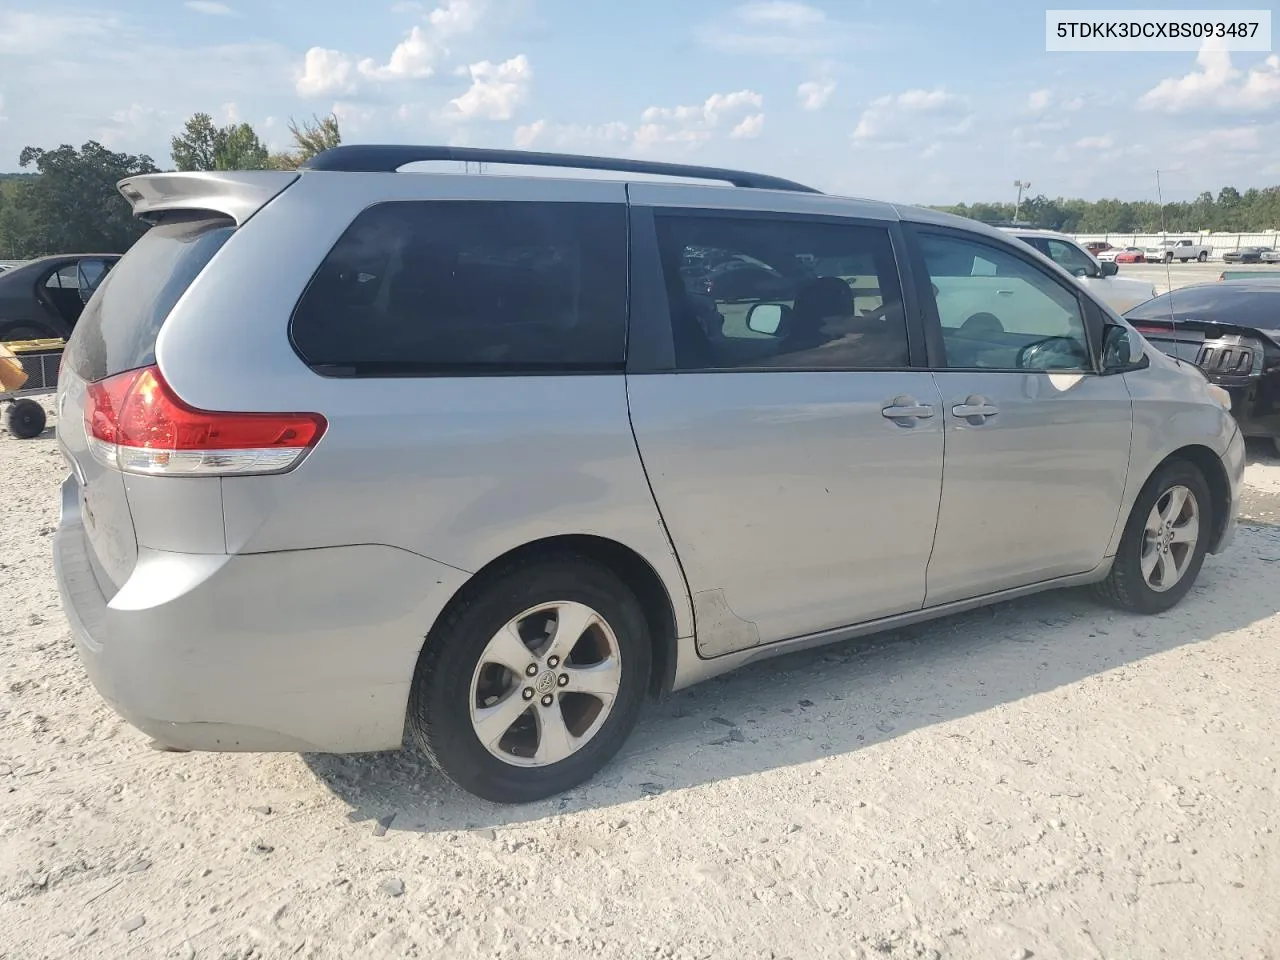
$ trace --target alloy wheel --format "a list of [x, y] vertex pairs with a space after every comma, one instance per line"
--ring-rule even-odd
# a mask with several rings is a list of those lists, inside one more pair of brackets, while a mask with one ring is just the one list
[[1164, 492], [1152, 507], [1146, 522], [1140, 557], [1140, 567], [1147, 585], [1154, 591], [1163, 592], [1172, 588], [1183, 578], [1195, 554], [1200, 532], [1200, 509], [1195, 494], [1186, 486], [1174, 485]]
[[588, 605], [570, 601], [556, 601], [538, 605], [513, 617], [490, 639], [478, 661], [470, 686], [470, 715], [474, 733], [490, 754], [517, 767], [541, 767], [557, 763], [583, 748], [603, 726], [619, 694], [622, 678], [620, 649], [616, 635], [605, 619]]

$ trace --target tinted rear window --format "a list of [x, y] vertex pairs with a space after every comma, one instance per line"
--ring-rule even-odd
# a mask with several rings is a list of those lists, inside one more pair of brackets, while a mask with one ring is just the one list
[[1229, 281], [1177, 289], [1150, 300], [1128, 311], [1125, 315], [1129, 320], [1169, 320], [1171, 315], [1178, 320], [1198, 319], [1258, 328], [1280, 329], [1280, 282], [1268, 290], [1266, 283], [1253, 283], [1245, 288], [1236, 287]]
[[171, 309], [234, 231], [233, 221], [203, 216], [185, 216], [157, 224], [141, 237], [118, 264], [107, 273], [79, 319], [66, 349], [66, 361], [79, 377], [92, 381], [155, 362], [156, 339]]
[[320, 373], [351, 376], [598, 371], [620, 369], [624, 358], [626, 307], [626, 213], [622, 204], [465, 201], [395, 201], [371, 206], [357, 217], [323, 262], [295, 310], [291, 331], [296, 350]]

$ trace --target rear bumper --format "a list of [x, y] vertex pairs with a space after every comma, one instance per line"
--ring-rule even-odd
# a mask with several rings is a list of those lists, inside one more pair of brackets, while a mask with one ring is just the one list
[[395, 748], [401, 744], [409, 689], [422, 640], [441, 609], [468, 574], [396, 548], [369, 545], [245, 555], [201, 555], [140, 549], [137, 565], [119, 591], [108, 598], [95, 575], [72, 480], [64, 484], [62, 521], [54, 539], [54, 566], [64, 607], [89, 677], [103, 698], [131, 724], [165, 745], [193, 750], [354, 752]]

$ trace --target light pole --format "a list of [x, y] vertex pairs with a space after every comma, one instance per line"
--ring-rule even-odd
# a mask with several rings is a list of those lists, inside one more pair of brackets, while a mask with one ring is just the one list
[[1031, 187], [1031, 181], [1014, 180], [1014, 185], [1017, 190], [1017, 196], [1013, 218], [1015, 225], [1018, 221], [1018, 214], [1023, 190]]

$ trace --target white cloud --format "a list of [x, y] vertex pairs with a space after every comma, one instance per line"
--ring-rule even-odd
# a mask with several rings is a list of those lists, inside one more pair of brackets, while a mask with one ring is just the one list
[[548, 122], [544, 119], [540, 119], [530, 124], [518, 126], [513, 135], [513, 142], [518, 148], [526, 149], [533, 146], [548, 132]]
[[1041, 113], [1048, 109], [1051, 104], [1053, 99], [1051, 91], [1047, 89], [1035, 90], [1028, 96], [1027, 109], [1033, 113]]
[[755, 91], [746, 89], [727, 93], [714, 93], [700, 104], [669, 107], [651, 106], [643, 111], [637, 125], [616, 121], [599, 124], [563, 124], [541, 119], [517, 128], [513, 136], [514, 145], [523, 148], [538, 146], [565, 149], [595, 149], [615, 153], [632, 149], [649, 150], [665, 143], [695, 148], [723, 134], [737, 140], [756, 138], [762, 133], [765, 119], [763, 111], [764, 98]]
[[1078, 111], [1084, 107], [1085, 101], [1083, 97], [1078, 96], [1064, 101], [1060, 105], [1062, 110], [1070, 112]]
[[765, 117], [763, 113], [756, 113], [746, 117], [731, 130], [729, 136], [734, 139], [753, 139], [758, 137], [762, 131]]
[[1238, 127], [1213, 129], [1204, 135], [1190, 139], [1183, 146], [1184, 152], [1197, 153], [1205, 153], [1218, 155], [1224, 152], [1235, 153], [1257, 151], [1261, 149], [1261, 128], [1254, 126], [1242, 126]]
[[[449, 55], [448, 40], [473, 31], [481, 20], [485, 8], [482, 0], [448, 0], [428, 13], [423, 24], [415, 24], [393, 50], [385, 64], [372, 57], [357, 58], [341, 51], [315, 47], [308, 50], [296, 83], [296, 93], [304, 98], [356, 93], [363, 82], [390, 83], [424, 79], [433, 75]], [[419, 5], [396, 4], [398, 12], [421, 9]]]
[[184, 6], [191, 11], [207, 15], [229, 17], [236, 15], [235, 11], [225, 3], [217, 2], [217, 0], [186, 0]]
[[521, 54], [500, 64], [484, 61], [472, 64], [466, 70], [472, 81], [470, 88], [461, 96], [450, 101], [451, 106], [465, 119], [510, 120], [517, 106], [527, 99], [533, 78], [533, 71], [526, 56]]
[[827, 79], [818, 81], [807, 81], [800, 84], [797, 89], [797, 95], [801, 108], [808, 111], [817, 111], [826, 105], [836, 88], [837, 84], [834, 80]]
[[97, 139], [114, 148], [123, 148], [127, 150], [144, 149], [156, 127], [162, 126], [167, 118], [161, 111], [134, 101], [129, 107], [113, 111], [106, 122], [94, 134]]
[[476, 0], [449, 0], [446, 4], [433, 10], [428, 16], [428, 21], [437, 36], [443, 39], [470, 32], [477, 26], [484, 11], [481, 3]]
[[[714, 93], [699, 105], [668, 107], [651, 106], [641, 114], [641, 125], [635, 133], [636, 142], [645, 145], [667, 142], [672, 143], [697, 143], [709, 140], [725, 120], [750, 112], [758, 115], [764, 98], [755, 91], [744, 89], [726, 94]], [[759, 114], [759, 121], [752, 121], [756, 125], [763, 125], [763, 115]]]
[[744, 22], [773, 26], [781, 26], [793, 29], [819, 25], [826, 21], [826, 14], [821, 10], [808, 4], [794, 0], [753, 0], [738, 8], [737, 14]]
[[1274, 54], [1244, 74], [1233, 65], [1230, 51], [1205, 47], [1197, 55], [1195, 68], [1185, 76], [1164, 79], [1140, 97], [1137, 105], [1144, 109], [1175, 113], [1193, 109], [1214, 109], [1232, 112], [1262, 111], [1280, 107], [1280, 56]]
[[634, 132], [628, 124], [616, 121], [598, 125], [562, 124], [552, 124], [543, 118], [532, 123], [517, 127], [513, 136], [513, 142], [518, 148], [527, 149], [537, 146], [563, 149], [614, 148], [631, 143], [634, 139]]
[[224, 123], [239, 123], [242, 119], [238, 104], [233, 102], [222, 103], [221, 112]]
[[816, 56], [846, 54], [853, 48], [865, 45], [870, 40], [871, 28], [863, 27], [854, 32], [847, 24], [831, 18], [820, 8], [795, 0], [749, 0], [703, 23], [696, 32], [701, 45], [722, 53], [761, 57], [810, 59]]
[[362, 128], [375, 118], [376, 114], [375, 109], [367, 105], [342, 101], [340, 100], [333, 103], [330, 111], [339, 121], [344, 134], [358, 134]]
[[916, 89], [904, 92], [896, 97], [896, 105], [903, 109], [919, 112], [929, 112], [936, 111], [961, 102], [961, 98], [947, 92], [942, 86], [931, 90]]
[[91, 15], [67, 15], [8, 11], [0, 13], [0, 54], [39, 57], [49, 55], [65, 56], [69, 48], [73, 49], [82, 44], [105, 38], [118, 24], [113, 18]]
[[295, 89], [300, 97], [317, 97], [343, 93], [351, 93], [355, 91], [354, 65], [349, 57], [339, 51], [318, 47], [313, 47], [306, 52], [302, 69], [296, 80]]
[[942, 86], [931, 90], [915, 89], [895, 95], [886, 95], [873, 100], [861, 115], [852, 135], [855, 144], [891, 147], [902, 146], [924, 139], [934, 140], [941, 136], [956, 136], [966, 133], [972, 128], [975, 118], [968, 110], [968, 99], [949, 92]]
[[387, 63], [381, 66], [372, 58], [362, 59], [358, 65], [359, 72], [364, 76], [374, 80], [387, 81], [403, 79], [421, 79], [431, 76], [435, 71], [435, 64], [443, 51], [437, 40], [415, 24], [406, 38], [395, 47]]
[[1087, 136], [1079, 139], [1075, 142], [1074, 146], [1079, 149], [1086, 150], [1110, 150], [1114, 145], [1114, 139], [1109, 135], [1102, 135], [1100, 136]]

